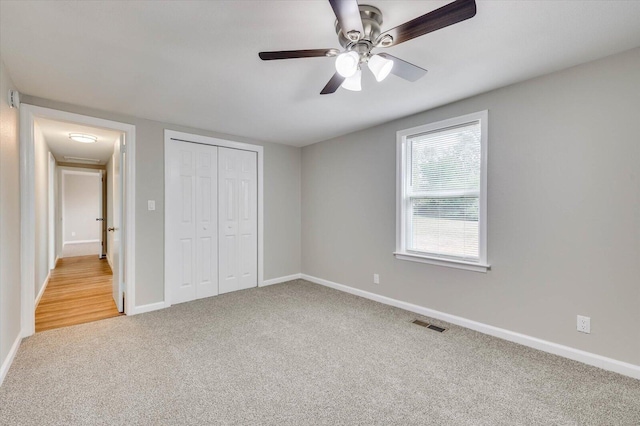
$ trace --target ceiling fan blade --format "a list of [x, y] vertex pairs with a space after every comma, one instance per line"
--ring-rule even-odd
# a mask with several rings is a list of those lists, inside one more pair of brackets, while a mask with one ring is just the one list
[[364, 31], [359, 9], [357, 0], [329, 0], [340, 26], [342, 29], [345, 37], [349, 31], [358, 31], [361, 36], [364, 35]]
[[296, 58], [319, 57], [328, 57], [335, 56], [340, 52], [336, 49], [308, 49], [306, 50], [275, 51], [267, 52], [259, 52], [259, 57], [263, 60], [295, 59]]
[[325, 86], [320, 93], [321, 95], [330, 94], [334, 93], [341, 85], [344, 82], [345, 78], [338, 73], [336, 72]]
[[377, 40], [381, 40], [389, 34], [393, 39], [383, 45], [389, 47], [446, 27], [473, 17], [476, 13], [476, 5], [475, 0], [457, 0], [453, 2], [433, 11], [407, 22], [388, 31], [380, 35]]
[[384, 53], [378, 53], [378, 55], [386, 59], [391, 60], [394, 62], [391, 72], [393, 74], [404, 79], [412, 82], [416, 81], [422, 77], [427, 73], [427, 70], [410, 63], [391, 55]]

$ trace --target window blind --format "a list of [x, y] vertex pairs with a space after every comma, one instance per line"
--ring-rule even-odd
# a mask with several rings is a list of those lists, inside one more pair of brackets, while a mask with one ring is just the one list
[[479, 208], [481, 161], [481, 133], [479, 120], [464, 124], [408, 137], [408, 181], [406, 194], [407, 200], [408, 250], [474, 261], [479, 259]]

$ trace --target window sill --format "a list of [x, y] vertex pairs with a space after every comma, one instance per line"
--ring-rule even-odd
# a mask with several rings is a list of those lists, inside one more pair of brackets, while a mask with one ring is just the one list
[[485, 273], [490, 269], [490, 265], [471, 262], [467, 262], [459, 260], [454, 260], [438, 258], [403, 252], [395, 252], [393, 253], [396, 259], [437, 265], [442, 266], [479, 272]]

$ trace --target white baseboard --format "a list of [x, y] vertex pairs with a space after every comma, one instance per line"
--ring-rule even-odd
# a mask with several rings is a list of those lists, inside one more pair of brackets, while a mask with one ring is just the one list
[[[133, 313], [127, 315], [135, 315], [158, 310], [170, 307], [172, 305], [165, 303], [164, 301], [140, 306], [136, 306]], [[267, 280], [264, 280], [260, 287], [281, 283], [301, 278], [301, 274], [292, 274], [294, 275], [285, 276]]]
[[14, 342], [10, 350], [2, 364], [0, 368], [0, 386], [1, 386], [17, 353], [22, 340], [21, 334], [19, 333]]
[[264, 280], [260, 287], [262, 287], [270, 285], [277, 284], [293, 280], [299, 279], [301, 278], [301, 274], [297, 273], [299, 274], [296, 274], [280, 277], [267, 280]]
[[37, 309], [39, 303], [45, 291], [50, 279], [51, 275], [51, 271], [50, 270], [37, 296], [35, 300], [34, 309], [34, 313], [36, 308]]
[[580, 362], [634, 378], [640, 379], [640, 366], [628, 363], [544, 340], [471, 320], [387, 297], [301, 273], [301, 278], [311, 282], [399, 308], [425, 316], [441, 320], [499, 338]]
[[158, 310], [163, 309], [170, 306], [171, 305], [167, 305], [163, 300], [162, 302], [158, 302], [134, 307], [134, 312], [132, 313], [127, 313], [127, 315], [135, 315], [154, 311]]
[[73, 244], [79, 244], [94, 243], [98, 243], [101, 241], [98, 239], [94, 240], [81, 240], [67, 241], [63, 242], [63, 247], [64, 245]]

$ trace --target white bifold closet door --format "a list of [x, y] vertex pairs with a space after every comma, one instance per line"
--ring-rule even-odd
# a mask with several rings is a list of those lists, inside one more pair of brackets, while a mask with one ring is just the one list
[[166, 251], [165, 277], [170, 294], [170, 303], [175, 304], [257, 286], [257, 252], [258, 248], [257, 219], [257, 153], [253, 152], [180, 141], [171, 140], [167, 145], [165, 154], [167, 167], [165, 183], [166, 205], [165, 227]]
[[218, 159], [219, 209], [219, 293], [224, 293], [258, 286], [257, 284], [257, 153], [248, 151], [220, 147]]
[[173, 304], [218, 295], [218, 240], [217, 236], [218, 224], [217, 214], [218, 210], [217, 178], [218, 158], [218, 148], [213, 146], [175, 141], [171, 141], [165, 153], [168, 157], [169, 178], [167, 182], [168, 187], [165, 191], [167, 207], [166, 211], [167, 231], [165, 236], [168, 240], [166, 259], [170, 264], [167, 268], [166, 278], [172, 291], [171, 300]]

